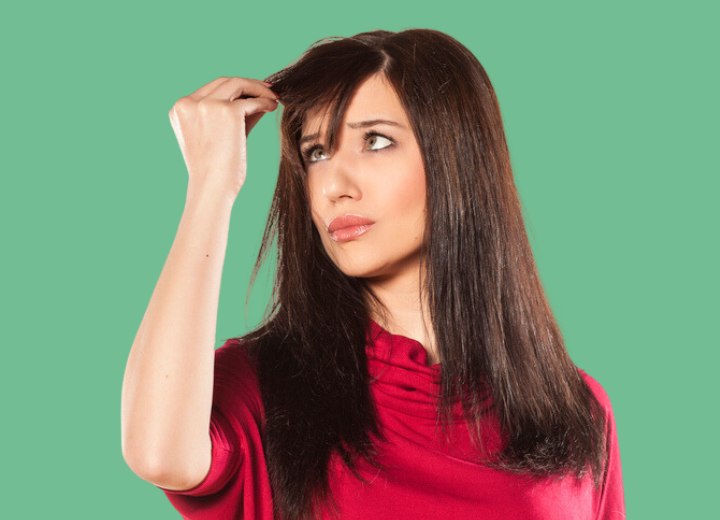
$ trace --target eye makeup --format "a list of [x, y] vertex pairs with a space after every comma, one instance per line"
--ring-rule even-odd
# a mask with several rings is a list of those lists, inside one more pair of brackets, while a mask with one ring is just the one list
[[[371, 137], [377, 136], [388, 140], [391, 144], [379, 149], [371, 149], [367, 151], [373, 152], [377, 152], [391, 147], [395, 145], [395, 140], [381, 133], [374, 130], [369, 130], [363, 134], [363, 139], [366, 143]], [[301, 153], [303, 157], [306, 162], [311, 163], [319, 162], [312, 159], [312, 154], [316, 151], [314, 150], [322, 149], [322, 145], [318, 144], [306, 147]]]

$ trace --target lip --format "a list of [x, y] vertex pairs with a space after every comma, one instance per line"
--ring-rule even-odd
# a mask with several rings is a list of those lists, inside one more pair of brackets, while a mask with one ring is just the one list
[[345, 214], [333, 219], [328, 226], [328, 231], [332, 240], [336, 242], [344, 242], [352, 240], [364, 234], [371, 228], [374, 223], [372, 220], [357, 214]]
[[345, 228], [360, 226], [365, 226], [375, 224], [372, 220], [362, 216], [353, 214], [346, 214], [333, 219], [328, 226], [328, 232], [332, 234], [338, 230]]
[[367, 225], [355, 226], [350, 226], [338, 229], [330, 234], [332, 239], [337, 242], [344, 242], [352, 240], [362, 235], [366, 232], [371, 228], [373, 224], [365, 224]]

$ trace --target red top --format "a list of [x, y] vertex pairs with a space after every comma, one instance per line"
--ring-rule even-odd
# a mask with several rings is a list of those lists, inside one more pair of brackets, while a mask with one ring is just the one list
[[[440, 378], [440, 364], [427, 365], [427, 353], [421, 343], [405, 336], [393, 334], [371, 321], [367, 353], [372, 392], [378, 410], [380, 425], [389, 442], [378, 444], [378, 458], [388, 472], [379, 473], [361, 458], [358, 467], [362, 475], [371, 484], [365, 485], [354, 477], [335, 454], [331, 457], [329, 481], [343, 519], [416, 520], [441, 518], [501, 520], [554, 520], [625, 519], [625, 512], [620, 455], [613, 413], [608, 395], [598, 382], [584, 371], [580, 372], [606, 411], [609, 461], [604, 483], [597, 491], [593, 487], [590, 473], [581, 481], [570, 476], [560, 480], [540, 479], [493, 470], [472, 461], [473, 450], [464, 421], [455, 423], [449, 443], [435, 433], [435, 417]], [[244, 350], [233, 338], [215, 351], [215, 379], [210, 431], [212, 443], [212, 463], [207, 477], [194, 488], [181, 492], [160, 488], [185, 519], [258, 519], [272, 519], [271, 492], [261, 440], [264, 413], [256, 376]], [[499, 429], [496, 422], [487, 425], [483, 435], [489, 447], [500, 445]], [[458, 403], [456, 417], [460, 418], [462, 412]]]

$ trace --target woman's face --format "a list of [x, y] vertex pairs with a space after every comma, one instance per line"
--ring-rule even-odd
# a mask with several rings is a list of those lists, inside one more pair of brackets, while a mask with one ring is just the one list
[[[304, 122], [302, 136], [320, 135], [308, 140], [301, 139], [300, 147], [307, 171], [307, 182], [312, 218], [327, 253], [342, 272], [349, 276], [366, 278], [408, 276], [417, 277], [419, 266], [419, 250], [423, 240], [426, 190], [425, 173], [421, 153], [405, 113], [396, 94], [382, 76], [376, 74], [360, 85], [348, 108], [337, 137], [336, 149], [331, 156], [324, 146], [326, 125], [321, 112], [310, 112]], [[349, 228], [334, 234], [327, 229], [333, 220], [348, 214], [366, 218], [373, 222], [369, 227]], [[386, 120], [391, 123], [370, 122], [374, 120]]]

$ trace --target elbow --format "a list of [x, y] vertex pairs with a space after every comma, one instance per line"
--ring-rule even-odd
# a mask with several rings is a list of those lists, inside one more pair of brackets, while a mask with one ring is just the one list
[[153, 482], [161, 478], [167, 471], [166, 465], [160, 456], [158, 449], [148, 449], [148, 442], [139, 442], [131, 437], [122, 435], [121, 450], [124, 461], [134, 473], [144, 480]]
[[160, 463], [158, 459], [151, 457], [134, 455], [128, 451], [123, 450], [123, 458], [130, 469], [141, 479], [151, 484], [164, 489], [173, 490], [185, 490], [195, 487], [200, 480], [196, 476], [189, 476]]
[[163, 470], [158, 460], [136, 450], [129, 449], [127, 443], [123, 442], [122, 449], [122, 455], [125, 462], [132, 472], [142, 479], [148, 481], [153, 482], [160, 478]]

